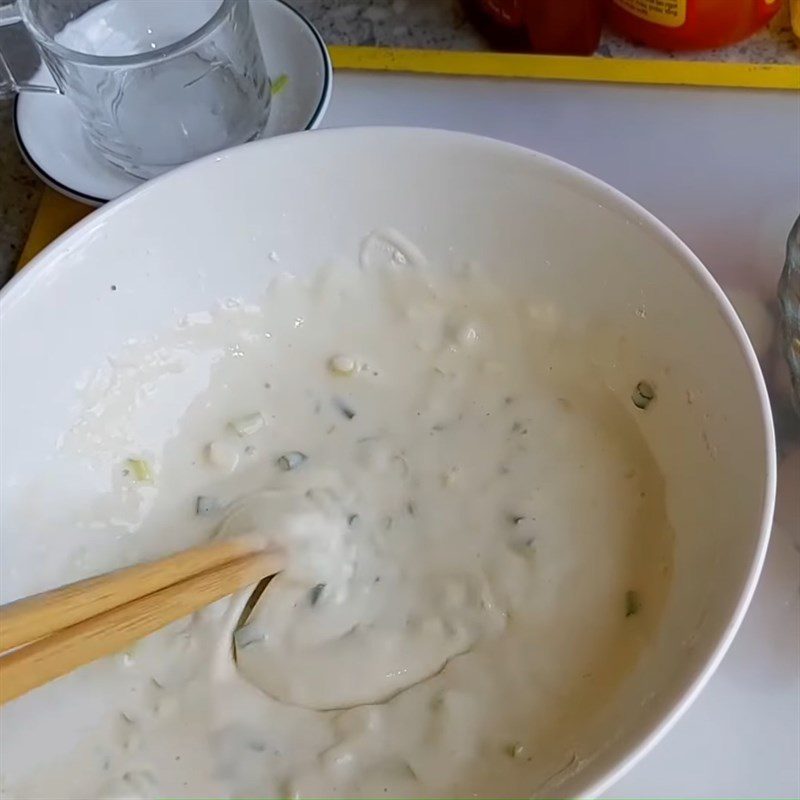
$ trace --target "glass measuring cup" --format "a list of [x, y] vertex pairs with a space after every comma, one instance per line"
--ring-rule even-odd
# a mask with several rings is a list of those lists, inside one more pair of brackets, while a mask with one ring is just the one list
[[76, 106], [89, 141], [106, 160], [137, 177], [148, 178], [203, 155], [259, 137], [268, 119], [271, 88], [247, 0], [31, 0], [21, 0], [0, 9], [0, 26], [21, 22], [37, 47], [55, 85], [22, 83], [15, 76], [0, 52], [0, 79], [14, 91], [51, 91], [63, 94]]

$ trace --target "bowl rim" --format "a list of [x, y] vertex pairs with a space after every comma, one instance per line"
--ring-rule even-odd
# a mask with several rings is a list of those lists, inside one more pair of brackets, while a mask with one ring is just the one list
[[191, 162], [150, 180], [96, 210], [60, 236], [38, 254], [0, 290], [0, 326], [6, 312], [46, 279], [52, 269], [57, 268], [57, 254], [79, 244], [84, 234], [96, 229], [120, 209], [136, 202], [162, 185], [193, 171], [199, 175], [212, 164], [239, 158], [251, 158], [260, 149], [285, 147], [290, 139], [331, 139], [393, 137], [398, 141], [410, 140], [424, 147], [428, 141], [448, 139], [452, 146], [466, 144], [521, 158], [537, 160], [545, 167], [603, 197], [606, 207], [613, 207], [645, 227], [671, 251], [682, 265], [714, 300], [743, 357], [758, 397], [765, 469], [758, 535], [755, 540], [752, 561], [725, 629], [717, 638], [709, 655], [694, 671], [669, 709], [648, 726], [634, 744], [630, 745], [614, 765], [576, 794], [579, 798], [596, 797], [630, 771], [671, 729], [692, 704], [713, 675], [729, 648], [744, 618], [758, 583], [769, 543], [776, 496], [777, 462], [775, 435], [768, 393], [755, 351], [733, 306], [708, 269], [685, 243], [666, 225], [640, 204], [594, 175], [551, 156], [499, 139], [462, 132], [431, 128], [395, 126], [354, 126], [288, 134], [248, 143]]

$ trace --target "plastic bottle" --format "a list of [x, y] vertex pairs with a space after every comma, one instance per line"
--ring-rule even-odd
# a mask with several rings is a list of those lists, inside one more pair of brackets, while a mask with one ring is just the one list
[[722, 47], [744, 39], [768, 23], [780, 7], [780, 0], [608, 0], [607, 19], [613, 29], [635, 43], [665, 50], [686, 50]]
[[549, 54], [572, 54], [581, 55], [593, 53], [597, 46], [600, 35], [604, 0], [461, 0], [467, 15], [495, 48], [503, 50], [526, 51]]
[[547, 54], [590, 54], [595, 51], [599, 42], [603, 17], [602, 10], [603, 4], [602, 0], [533, 0], [527, 4], [529, 9], [525, 16], [525, 22], [533, 52]]
[[467, 18], [481, 33], [487, 40], [492, 48], [496, 50], [514, 52], [525, 52], [530, 48], [523, 20], [521, 0], [460, 0]]

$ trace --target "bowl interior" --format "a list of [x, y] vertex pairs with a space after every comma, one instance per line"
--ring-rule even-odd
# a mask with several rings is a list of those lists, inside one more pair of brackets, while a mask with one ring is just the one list
[[[95, 500], [98, 489], [77, 464], [60, 464], [61, 479], [42, 486], [37, 479], [76, 412], [79, 381], [132, 338], [141, 338], [173, 324], [181, 314], [210, 308], [222, 298], [255, 298], [278, 271], [304, 274], [340, 259], [353, 261], [367, 233], [392, 227], [416, 244], [433, 265], [475, 261], [490, 267], [497, 279], [531, 294], [555, 320], [587, 332], [596, 361], [605, 365], [609, 385], [624, 396], [643, 378], [657, 386], [658, 402], [646, 415], [629, 406], [664, 473], [670, 518], [675, 530], [675, 575], [660, 631], [614, 700], [583, 732], [575, 747], [593, 755], [556, 790], [561, 794], [595, 792], [653, 738], [721, 654], [749, 600], [765, 548], [774, 472], [763, 386], [742, 330], [712, 279], [677, 239], [637, 206], [598, 181], [550, 159], [509, 145], [459, 134], [403, 129], [353, 129], [292, 136], [247, 145], [178, 170], [105, 207], [49, 248], [2, 296], [2, 387], [0, 469], [2, 476], [2, 601], [59, 583], [74, 560], [74, 543], [59, 525], [59, 507]], [[44, 724], [30, 724], [19, 738], [57, 749]], [[54, 697], [45, 690], [18, 703], [32, 713]], [[179, 399], [154, 426], [165, 432], [181, 410]], [[90, 719], [92, 698], [62, 698], [65, 708], [79, 701]], [[104, 553], [111, 567], [120, 547], [111, 542]], [[32, 495], [45, 499], [30, 513]]]

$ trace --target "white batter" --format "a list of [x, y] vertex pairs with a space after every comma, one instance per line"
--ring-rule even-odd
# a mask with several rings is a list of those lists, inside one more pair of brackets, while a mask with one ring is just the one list
[[[111, 475], [109, 488], [79, 527], [84, 533], [69, 578], [215, 536], [257, 530], [273, 534], [291, 552], [291, 567], [272, 582], [234, 635], [249, 593], [227, 600], [144, 641], [129, 653], [91, 666], [61, 681], [67, 692], [106, 692], [87, 720], [61, 722], [62, 753], [3, 759], [2, 798], [517, 795], [553, 792], [558, 780], [593, 756], [570, 748], [576, 732], [608, 701], [657, 626], [671, 570], [672, 535], [665, 515], [662, 479], [632, 417], [647, 412], [609, 390], [591, 356], [591, 341], [573, 337], [546, 302], [505, 291], [478, 270], [434, 271], [398, 251], [392, 265], [326, 272], [310, 284], [287, 278], [271, 287], [259, 308], [233, 304], [190, 320], [157, 341], [131, 347], [91, 388], [92, 402], [62, 445]], [[39, 719], [43, 710], [28, 696], [4, 709], [4, 746]], [[168, 437], [152, 421], [167, 414]]]

